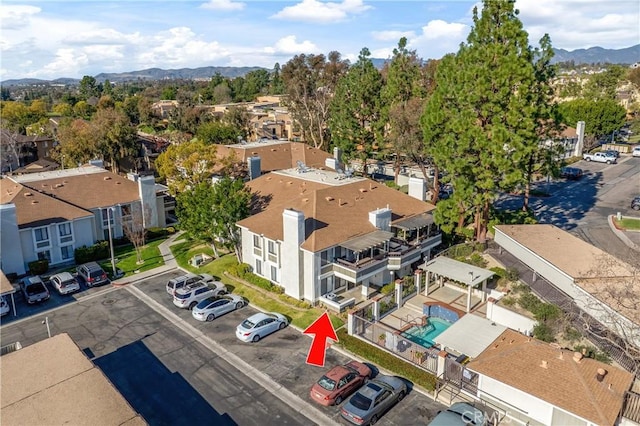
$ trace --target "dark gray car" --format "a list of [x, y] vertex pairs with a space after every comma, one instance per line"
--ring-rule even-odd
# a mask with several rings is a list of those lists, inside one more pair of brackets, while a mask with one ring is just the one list
[[407, 391], [407, 387], [404, 381], [398, 377], [382, 375], [378, 375], [376, 378], [369, 381], [361, 388], [346, 402], [341, 411], [341, 416], [350, 422], [359, 425], [373, 425], [391, 407], [403, 399]]
[[25, 299], [28, 304], [32, 304], [48, 300], [50, 297], [50, 293], [46, 286], [42, 280], [39, 276], [24, 277], [20, 282], [20, 287]]

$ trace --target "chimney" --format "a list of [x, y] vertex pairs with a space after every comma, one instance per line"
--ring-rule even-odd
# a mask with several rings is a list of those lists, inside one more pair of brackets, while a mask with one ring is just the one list
[[580, 363], [583, 357], [583, 354], [580, 352], [574, 352], [573, 359], [576, 363]]
[[409, 180], [408, 191], [408, 195], [421, 201], [426, 201], [426, 191], [427, 187], [426, 183], [423, 178], [410, 177]]
[[251, 180], [255, 179], [261, 175], [261, 158], [258, 156], [252, 156], [247, 159], [248, 166], [249, 178]]
[[598, 382], [602, 382], [604, 378], [607, 374], [608, 373], [606, 369], [602, 368], [598, 368], [597, 371], [596, 378]]
[[585, 122], [583, 121], [578, 121], [576, 127], [577, 140], [576, 145], [574, 151], [574, 156], [582, 156], [582, 153], [584, 145], [585, 126]]
[[391, 220], [392, 216], [392, 211], [388, 207], [386, 208], [378, 209], [374, 211], [369, 212], [369, 220], [372, 225], [381, 230], [390, 231]]
[[542, 360], [540, 366], [541, 367], [547, 369], [548, 367], [548, 362], [546, 360]]

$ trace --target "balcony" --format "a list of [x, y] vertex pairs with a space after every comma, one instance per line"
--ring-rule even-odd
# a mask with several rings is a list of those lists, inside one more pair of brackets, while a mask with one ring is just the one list
[[387, 259], [385, 255], [379, 255], [373, 258], [365, 258], [355, 261], [351, 261], [341, 258], [336, 259], [334, 263], [331, 264], [334, 274], [350, 281], [357, 283], [366, 277], [385, 270], [387, 266]]

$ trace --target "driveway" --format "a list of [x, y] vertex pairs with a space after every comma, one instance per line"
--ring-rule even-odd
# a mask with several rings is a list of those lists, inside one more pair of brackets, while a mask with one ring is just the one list
[[[136, 410], [151, 424], [192, 424], [204, 421], [211, 424], [232, 425], [310, 424], [309, 413], [317, 412], [321, 414], [316, 423], [345, 424], [340, 418], [338, 407], [323, 407], [311, 402], [307, 392], [324, 370], [304, 363], [311, 340], [290, 327], [265, 338], [256, 344], [237, 341], [234, 332], [237, 324], [256, 311], [249, 306], [208, 323], [202, 323], [192, 319], [190, 311], [176, 308], [163, 288], [167, 280], [181, 273], [176, 271], [121, 288], [106, 288], [80, 300], [2, 326], [1, 343], [5, 345], [17, 341], [27, 345], [48, 337], [46, 327], [41, 322], [47, 315], [52, 334], [67, 332], [114, 384]], [[378, 424], [395, 425], [427, 424], [443, 406], [417, 391], [411, 391], [406, 398], [383, 417]], [[271, 377], [272, 385], [249, 373], [233, 359], [239, 359]], [[328, 350], [325, 366], [347, 362], [349, 358], [333, 350]]]

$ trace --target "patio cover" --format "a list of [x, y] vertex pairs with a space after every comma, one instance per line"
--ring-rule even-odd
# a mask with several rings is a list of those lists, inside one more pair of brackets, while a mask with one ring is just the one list
[[0, 270], [0, 295], [5, 295], [15, 293], [16, 291], [15, 287], [12, 285], [2, 270]]
[[447, 348], [461, 354], [474, 358], [478, 356], [498, 338], [507, 328], [497, 324], [485, 318], [472, 314], [466, 314], [447, 329], [433, 339], [435, 343], [439, 344], [443, 349]]
[[364, 250], [369, 249], [389, 240], [394, 234], [390, 232], [381, 230], [377, 230], [370, 233], [353, 238], [350, 239], [340, 244], [342, 247], [346, 248], [355, 252], [360, 252]]
[[[443, 256], [439, 256], [427, 262], [425, 266], [425, 270], [461, 283], [475, 287], [476, 286], [494, 275], [493, 271], [481, 268]], [[470, 285], [471, 275], [473, 278]]]
[[433, 216], [429, 213], [421, 213], [421, 214], [404, 219], [402, 219], [392, 224], [392, 226], [405, 230], [411, 230], [421, 228], [433, 224], [434, 222]]

